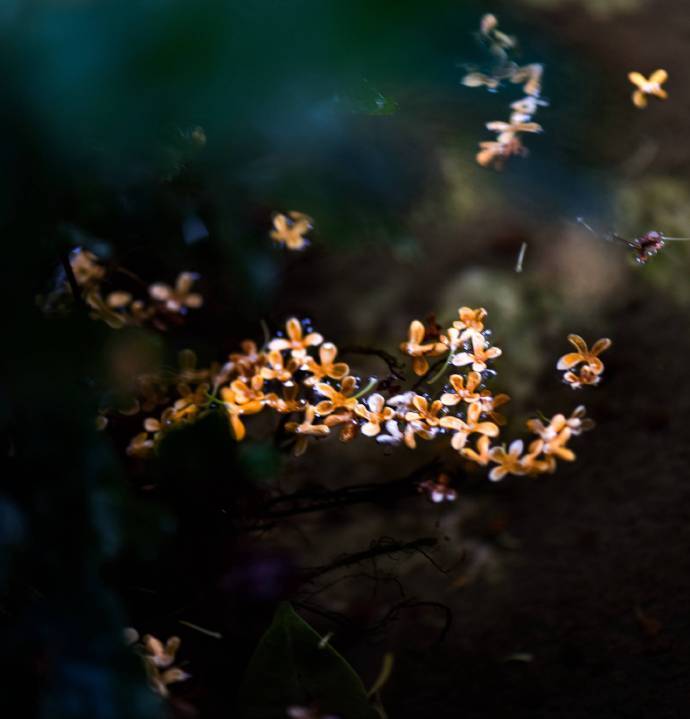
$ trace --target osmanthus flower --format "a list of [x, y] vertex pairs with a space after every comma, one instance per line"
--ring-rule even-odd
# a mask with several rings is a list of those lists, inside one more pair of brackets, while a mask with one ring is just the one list
[[327, 377], [336, 380], [340, 380], [346, 376], [350, 370], [348, 364], [341, 362], [335, 362], [338, 351], [337, 347], [331, 342], [324, 342], [319, 348], [319, 362], [314, 358], [310, 356], [305, 357], [301, 369], [306, 371], [312, 375], [304, 380], [305, 386], [311, 386]]
[[264, 408], [264, 399], [250, 399], [248, 393], [241, 391], [239, 394], [233, 387], [234, 381], [230, 387], [223, 387], [221, 390], [221, 398], [226, 411], [227, 411], [233, 435], [237, 441], [242, 441], [246, 434], [246, 429], [241, 419], [242, 415], [247, 415], [259, 413]]
[[314, 386], [318, 393], [328, 398], [320, 402], [315, 407], [316, 413], [321, 416], [327, 415], [338, 409], [354, 410], [357, 404], [357, 399], [354, 395], [357, 388], [357, 379], [352, 376], [346, 376], [340, 383], [340, 390], [326, 383], [318, 383]]
[[476, 335], [480, 337], [484, 340], [482, 333], [485, 329], [484, 320], [488, 314], [485, 308], [478, 308], [474, 309], [464, 306], [458, 309], [459, 319], [453, 322], [453, 327], [461, 332], [460, 341], [464, 342]]
[[570, 370], [582, 363], [594, 374], [598, 375], [602, 373], [604, 369], [604, 364], [598, 356], [603, 352], [609, 348], [612, 344], [611, 340], [607, 338], [603, 338], [596, 341], [590, 350], [587, 344], [582, 337], [576, 334], [568, 334], [568, 341], [574, 346], [576, 352], [567, 353], [560, 358], [557, 363], [557, 369], [562, 370]]
[[265, 354], [259, 351], [255, 342], [251, 340], [245, 340], [240, 344], [241, 352], [237, 353], [231, 353], [229, 356], [229, 362], [225, 369], [229, 375], [236, 374], [242, 377], [249, 378], [253, 376], [257, 373], [257, 369], [262, 366], [265, 360]]
[[495, 481], [499, 481], [509, 474], [518, 475], [522, 475], [526, 474], [526, 470], [521, 461], [521, 457], [524, 445], [522, 440], [517, 439], [510, 444], [507, 452], [505, 447], [495, 446], [489, 452], [489, 460], [497, 464], [489, 473], [490, 480]]
[[632, 94], [632, 100], [634, 105], [639, 108], [644, 108], [648, 105], [647, 96], [654, 96], [663, 100], [667, 99], [668, 95], [666, 91], [660, 86], [668, 80], [668, 74], [666, 70], [662, 69], [658, 69], [647, 78], [639, 72], [633, 71], [628, 74], [628, 78], [632, 84], [637, 87]]
[[314, 420], [316, 416], [315, 406], [308, 404], [305, 408], [304, 418], [302, 422], [295, 421], [286, 423], [285, 427], [286, 431], [298, 435], [294, 450], [294, 456], [300, 456], [306, 451], [308, 444], [308, 437], [322, 437], [330, 434], [330, 428], [324, 424], [314, 424]]
[[297, 318], [293, 317], [286, 321], [286, 338], [275, 338], [268, 344], [268, 349], [272, 351], [290, 351], [292, 357], [299, 359], [304, 359], [307, 355], [308, 348], [312, 346], [318, 346], [323, 342], [323, 338], [321, 334], [315, 332], [311, 332], [305, 335], [300, 321]]
[[283, 245], [290, 250], [303, 250], [310, 242], [303, 236], [313, 228], [313, 223], [312, 218], [303, 213], [295, 211], [290, 211], [287, 215], [280, 213], [276, 213], [273, 217], [273, 228], [270, 233], [271, 238], [278, 243]]
[[486, 466], [489, 462], [490, 458], [490, 439], [488, 435], [481, 435], [476, 442], [476, 449], [472, 449], [471, 447], [464, 447], [460, 450], [463, 457], [482, 466]]
[[500, 142], [507, 140], [510, 136], [514, 137], [519, 133], [539, 133], [543, 131], [542, 127], [539, 123], [533, 122], [515, 122], [491, 121], [486, 123], [486, 128], [491, 131], [499, 133], [498, 140]]
[[451, 439], [451, 446], [458, 451], [464, 447], [470, 434], [478, 433], [490, 437], [496, 437], [499, 433], [499, 428], [495, 423], [487, 421], [480, 421], [482, 412], [481, 407], [478, 403], [473, 403], [468, 406], [466, 418], [465, 420], [455, 416], [445, 416], [440, 419], [440, 425], [444, 428], [454, 430], [453, 436]]
[[173, 287], [164, 283], [155, 283], [149, 286], [149, 293], [152, 299], [163, 304], [166, 310], [173, 313], [185, 314], [188, 308], [196, 309], [203, 305], [203, 298], [201, 294], [192, 292], [193, 283], [201, 277], [196, 273], [190, 272], [183, 272], [179, 274]]
[[[140, 643], [132, 645], [142, 658], [151, 688], [162, 697], [166, 698], [169, 694], [168, 685], [189, 679], [191, 675], [185, 672], [178, 667], [173, 666], [180, 644], [180, 639], [172, 636], [164, 645], [161, 641], [151, 635], [145, 635]], [[126, 635], [130, 644], [137, 641], [138, 635], [134, 629], [126, 629]]]
[[401, 351], [413, 358], [413, 370], [417, 376], [423, 376], [429, 369], [428, 357], [438, 356], [446, 351], [446, 347], [440, 342], [425, 342], [425, 328], [422, 322], [418, 320], [413, 320], [409, 326], [408, 335], [408, 341], [401, 343], [400, 347]]
[[217, 364], [208, 368], [199, 368], [197, 354], [192, 350], [187, 348], [182, 350], [178, 354], [178, 368], [177, 379], [181, 382], [189, 383], [200, 382], [207, 380], [220, 369]]
[[293, 373], [298, 369], [299, 364], [293, 357], [286, 362], [281, 352], [274, 350], [267, 352], [266, 361], [266, 365], [260, 368], [259, 375], [265, 380], [275, 380], [284, 384], [292, 383]]
[[506, 419], [504, 415], [495, 410], [510, 401], [511, 397], [503, 392], [493, 396], [490, 390], [486, 389], [480, 392], [479, 402], [483, 414], [487, 415], [491, 420], [500, 426], [506, 425]]
[[542, 438], [537, 440], [530, 445], [530, 453], [542, 453], [546, 456], [561, 459], [565, 461], [575, 461], [575, 455], [573, 451], [566, 446], [572, 434], [570, 429], [567, 425], [553, 435], [547, 433], [548, 439]]
[[91, 319], [100, 319], [113, 329], [120, 329], [127, 324], [127, 319], [125, 315], [112, 309], [105, 301], [101, 295], [97, 287], [90, 287], [85, 291], [83, 296], [84, 300], [91, 310], [90, 315]]
[[154, 439], [150, 436], [149, 432], [145, 431], [134, 436], [130, 441], [126, 449], [126, 455], [140, 459], [145, 459], [150, 457], [153, 453], [155, 445]]
[[541, 82], [543, 74], [543, 65], [539, 63], [532, 63], [530, 64], [516, 68], [512, 73], [510, 77], [511, 82], [518, 84], [523, 84], [523, 90], [527, 96], [539, 97], [541, 91]]
[[339, 438], [341, 442], [349, 442], [355, 438], [359, 429], [359, 425], [357, 420], [353, 411], [340, 409], [334, 412], [325, 417], [324, 424], [330, 428], [339, 427], [340, 431]]
[[446, 406], [454, 406], [463, 401], [467, 403], [471, 403], [480, 401], [480, 394], [476, 390], [480, 385], [482, 380], [481, 376], [478, 372], [470, 371], [466, 378], [462, 375], [454, 374], [449, 377], [449, 382], [454, 392], [441, 394], [440, 401]]
[[472, 368], [475, 372], [481, 372], [487, 369], [487, 363], [491, 360], [501, 356], [502, 350], [497, 347], [489, 347], [485, 339], [482, 335], [472, 334], [472, 352], [464, 352], [456, 354], [451, 360], [451, 364], [457, 367], [463, 366], [471, 364]]
[[586, 386], [594, 386], [598, 385], [601, 379], [601, 374], [595, 373], [587, 364], [580, 367], [578, 372], [568, 371], [563, 374], [563, 381], [573, 389], [580, 389]]
[[72, 271], [78, 284], [82, 287], [99, 283], [104, 277], [106, 273], [106, 269], [99, 262], [99, 258], [91, 251], [81, 248], [77, 248], [71, 254], [69, 260]]
[[556, 469], [556, 459], [552, 456], [547, 456], [542, 453], [543, 440], [537, 439], [530, 443], [527, 451], [521, 459], [521, 464], [525, 471], [525, 474], [532, 476], [547, 473], [554, 473]]
[[117, 290], [109, 293], [106, 297], [105, 301], [108, 307], [116, 312], [124, 314], [127, 324], [140, 325], [149, 320], [155, 315], [155, 307], [146, 305], [142, 300], [135, 300], [132, 294], [128, 292]]
[[384, 397], [378, 393], [374, 393], [368, 397], [366, 404], [357, 404], [354, 410], [357, 415], [367, 421], [361, 427], [362, 434], [369, 437], [377, 436], [381, 431], [381, 425], [386, 423], [393, 419], [394, 413], [393, 408], [386, 406]]
[[441, 472], [435, 480], [430, 479], [420, 483], [418, 486], [418, 491], [425, 493], [432, 503], [451, 502], [457, 500], [457, 492], [450, 485], [450, 479], [448, 475]]
[[276, 393], [270, 393], [265, 395], [266, 405], [281, 414], [286, 414], [294, 412], [303, 412], [306, 401], [299, 397], [300, 386], [296, 384], [284, 386], [283, 392], [283, 396], [279, 397]]
[[438, 427], [441, 423], [441, 418], [440, 413], [443, 409], [443, 403], [439, 400], [435, 400], [430, 404], [427, 398], [421, 395], [415, 395], [412, 399], [412, 408], [404, 414], [406, 422], [417, 422], [429, 428], [433, 428]]
[[434, 438], [439, 430], [439, 427], [431, 427], [423, 421], [408, 421], [404, 428], [403, 437], [405, 445], [410, 449], [416, 449], [416, 437], [420, 437], [420, 438], [428, 441]]
[[512, 156], [526, 156], [528, 152], [519, 136], [512, 133], [503, 133], [496, 141], [482, 141], [478, 144], [480, 149], [475, 158], [478, 164], [483, 167], [487, 167], [492, 166], [498, 170], [502, 169], [505, 160]]
[[586, 412], [586, 407], [583, 405], [579, 405], [571, 414], [566, 423], [570, 430], [572, 435], [575, 436], [579, 435], [584, 431], [588, 431], [594, 428], [595, 424], [593, 420], [585, 416]]

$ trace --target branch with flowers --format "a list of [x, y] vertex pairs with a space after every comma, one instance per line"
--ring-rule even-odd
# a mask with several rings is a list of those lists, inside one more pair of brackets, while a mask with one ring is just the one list
[[[197, 273], [185, 271], [179, 274], [172, 286], [159, 281], [149, 285], [124, 267], [109, 267], [92, 251], [79, 247], [63, 258], [63, 276], [59, 277], [55, 288], [49, 295], [37, 298], [40, 305], [46, 313], [53, 313], [59, 310], [71, 294], [76, 303], [85, 305], [92, 319], [101, 320], [114, 329], [120, 329], [126, 326], [141, 326], [149, 324], [160, 330], [166, 330], [170, 324], [177, 323], [192, 309], [199, 309], [203, 304], [203, 296], [192, 289], [199, 277]], [[142, 290], [137, 296], [134, 292], [120, 289], [105, 290], [105, 286], [113, 286], [116, 275], [125, 276]]]
[[[282, 419], [278, 425], [291, 441], [293, 454], [300, 457], [310, 445], [337, 435], [342, 442], [350, 442], [359, 436], [387, 447], [402, 446], [414, 451], [421, 442], [442, 441], [448, 444], [462, 460], [489, 468], [489, 478], [495, 482], [509, 475], [535, 475], [555, 472], [557, 460], [572, 461], [576, 458], [568, 442], [594, 424], [585, 417], [585, 407], [579, 406], [569, 416], [559, 413], [548, 419], [530, 419], [526, 428], [536, 436], [526, 443], [523, 439], [503, 440], [502, 430], [507, 420], [498, 410], [511, 399], [506, 393], [494, 393], [486, 384], [495, 373], [492, 364], [502, 356], [502, 350], [491, 343], [491, 331], [485, 327], [486, 309], [460, 307], [457, 319], [444, 329], [413, 320], [399, 349], [410, 361], [415, 381], [410, 389], [388, 397], [378, 390], [379, 377], [362, 378], [353, 372], [349, 364], [340, 360], [337, 346], [294, 316], [286, 321], [285, 331], [268, 338], [262, 349], [249, 339], [242, 343], [240, 352], [231, 354], [225, 364], [196, 370], [194, 354], [186, 350], [184, 367], [169, 390], [178, 396], [156, 416], [145, 417], [142, 431], [133, 438], [126, 452], [132, 457], [150, 458], [168, 432], [216, 411], [226, 416], [231, 434], [238, 443], [245, 440], [253, 415], [271, 413]], [[564, 380], [573, 388], [599, 383], [604, 367], [598, 355], [611, 345], [610, 339], [599, 340], [590, 350], [579, 335], [568, 336], [578, 351], [562, 356], [557, 368], [566, 370]], [[438, 502], [456, 498], [445, 476], [423, 486], [431, 500]]]

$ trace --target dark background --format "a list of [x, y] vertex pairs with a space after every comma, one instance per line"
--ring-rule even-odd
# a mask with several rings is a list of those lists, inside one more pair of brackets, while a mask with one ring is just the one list
[[[631, 237], [655, 229], [676, 237], [690, 232], [687, 54], [690, 16], [682, 0], [611, 2], [295, 2], [5, 0], [0, 8], [2, 77], [0, 172], [5, 323], [0, 411], [4, 466], [0, 488], [0, 600], [3, 703], [17, 716], [68, 717], [236, 716], [235, 696], [252, 652], [281, 598], [293, 600], [304, 618], [326, 633], [370, 686], [387, 651], [397, 662], [382, 696], [389, 717], [685, 717], [690, 693], [688, 426], [690, 422], [688, 245], [673, 243], [645, 267], [634, 266], [624, 249], [577, 232], [576, 216]], [[432, 313], [449, 322], [459, 305], [486, 306], [501, 357], [496, 384], [512, 395], [510, 435], [537, 409], [549, 415], [585, 402], [598, 427], [576, 441], [577, 462], [543, 478], [511, 478], [495, 486], [432, 447], [389, 455], [365, 441], [320, 443], [299, 460], [277, 446], [263, 424], [248, 422], [250, 439], [238, 447], [213, 417], [178, 434], [151, 463], [132, 461], [123, 453], [141, 418], [114, 417], [106, 434], [94, 432], [93, 417], [123, 376], [122, 356], [170, 367], [179, 349], [193, 347], [203, 363], [224, 359], [246, 336], [262, 341], [261, 320], [275, 332], [290, 315], [306, 316], [338, 346], [366, 345], [395, 351], [411, 319]], [[35, 300], [52, 289], [61, 253], [82, 245], [148, 279], [171, 282], [181, 270], [199, 271], [206, 305], [175, 331], [113, 330], [78, 311], [47, 318]], [[544, 63], [543, 135], [528, 138], [529, 158], [512, 160], [501, 174], [477, 167], [473, 158], [486, 121], [505, 118], [514, 87], [494, 95], [459, 84], [467, 66], [485, 61], [472, 35], [487, 10], [520, 40], [520, 61]], [[459, 501], [438, 508], [414, 492], [280, 520], [268, 530], [249, 531], [262, 505], [282, 491], [390, 482], [436, 458], [452, 474]], [[123, 626], [182, 639], [181, 659], [193, 678], [172, 688], [173, 700], [161, 706], [120, 638]], [[602, 386], [576, 394], [560, 383], [554, 368], [569, 332], [613, 339]], [[417, 553], [384, 555], [313, 580], [304, 572], [388, 538], [406, 543], [424, 536], [440, 540], [429, 559]], [[304, 254], [282, 252], [268, 240], [272, 212], [295, 209], [315, 217], [313, 244]], [[628, 70], [650, 71], [667, 68], [669, 100], [638, 111], [631, 105]], [[362, 374], [382, 371], [375, 358], [350, 356], [349, 362]], [[181, 619], [223, 634], [218, 641], [178, 623]], [[528, 242], [523, 274], [513, 272], [521, 242]], [[208, 237], [194, 240], [188, 228], [202, 226]], [[403, 592], [410, 605], [390, 617]], [[447, 607], [454, 619], [441, 641]]]

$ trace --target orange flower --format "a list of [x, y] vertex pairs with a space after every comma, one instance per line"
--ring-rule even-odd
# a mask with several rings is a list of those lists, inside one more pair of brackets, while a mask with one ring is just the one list
[[317, 383], [315, 389], [322, 395], [326, 396], [329, 399], [319, 402], [315, 407], [316, 413], [321, 416], [329, 414], [337, 409], [353, 410], [357, 404], [357, 399], [351, 395], [355, 394], [357, 381], [355, 377], [349, 376], [343, 379], [340, 384], [340, 391], [328, 384], [324, 383]]
[[567, 426], [553, 434], [547, 430], [547, 439], [541, 438], [537, 440], [530, 445], [530, 453], [535, 454], [542, 453], [548, 457], [560, 458], [565, 461], [574, 461], [576, 455], [566, 445], [572, 433], [569, 427]]
[[[430, 440], [434, 438], [439, 428], [432, 427], [421, 421], [410, 421], [405, 426], [403, 432], [403, 437], [405, 445], [410, 449], [416, 449], [416, 437], [418, 436], [425, 440]], [[389, 432], [391, 431], [391, 426], [390, 421], [385, 424]]]
[[462, 456], [482, 466], [486, 466], [490, 459], [490, 439], [488, 435], [482, 434], [476, 442], [476, 451], [467, 447], [462, 448], [461, 451]]
[[480, 392], [479, 402], [482, 409], [482, 413], [486, 415], [499, 426], [503, 426], [507, 423], [504, 415], [496, 411], [497, 408], [509, 402], [511, 398], [508, 394], [503, 393], [493, 396], [490, 390], [486, 389]]
[[300, 412], [304, 410], [305, 400], [298, 398], [299, 392], [299, 387], [298, 384], [286, 385], [283, 390], [283, 398], [274, 393], [270, 393], [265, 396], [266, 404], [274, 410], [282, 414], [286, 414], [294, 412]]
[[663, 100], [667, 99], [668, 95], [666, 91], [662, 89], [661, 85], [668, 79], [668, 74], [666, 70], [662, 69], [658, 69], [650, 75], [648, 79], [640, 73], [633, 71], [628, 74], [628, 78], [632, 84], [637, 87], [632, 94], [632, 100], [634, 105], [639, 108], [645, 108], [647, 105], [647, 96], [652, 95]]
[[579, 373], [570, 371], [565, 372], [562, 380], [573, 389], [580, 389], [585, 386], [594, 386], [598, 385], [602, 376], [594, 372], [589, 365], [584, 365], [580, 368]]
[[335, 361], [338, 351], [337, 347], [331, 342], [324, 342], [319, 349], [319, 355], [320, 363], [310, 356], [306, 357], [301, 369], [309, 372], [312, 376], [304, 380], [305, 385], [310, 386], [326, 377], [331, 379], [340, 380], [349, 373], [349, 365], [343, 362], [335, 363]]
[[464, 352], [456, 354], [450, 362], [457, 367], [471, 364], [474, 371], [481, 372], [487, 369], [487, 361], [498, 357], [502, 354], [502, 350], [496, 347], [488, 347], [483, 336], [479, 334], [472, 334], [472, 344], [473, 352]]
[[489, 455], [490, 460], [498, 465], [491, 470], [489, 474], [490, 481], [499, 481], [508, 474], [519, 475], [524, 475], [526, 471], [520, 460], [523, 450], [523, 441], [519, 439], [512, 441], [507, 452], [504, 447], [494, 447], [490, 450]]
[[411, 400], [414, 410], [407, 411], [404, 419], [408, 422], [418, 422], [430, 428], [439, 427], [441, 420], [439, 414], [444, 407], [440, 400], [434, 400], [430, 406], [426, 397], [419, 395], [414, 395]]
[[441, 418], [440, 425], [445, 428], [456, 431], [451, 440], [451, 446], [458, 451], [464, 447], [470, 434], [477, 433], [492, 437], [498, 436], [499, 432], [498, 426], [492, 422], [485, 421], [479, 422], [482, 413], [481, 406], [477, 403], [473, 403], [468, 406], [466, 420], [453, 416], [448, 416]]
[[523, 83], [523, 89], [526, 95], [537, 97], [541, 94], [541, 81], [543, 73], [543, 66], [537, 63], [533, 63], [515, 69], [510, 78], [511, 82], [518, 84]]
[[106, 272], [105, 268], [99, 263], [99, 259], [93, 252], [80, 248], [76, 248], [71, 254], [69, 261], [77, 283], [81, 286], [86, 286], [92, 284], [96, 284], [105, 277]]
[[356, 414], [366, 420], [361, 429], [363, 435], [371, 437], [378, 435], [381, 430], [381, 424], [387, 422], [393, 418], [394, 414], [394, 410], [390, 407], [386, 407], [384, 397], [378, 393], [374, 393], [368, 397], [366, 404], [357, 404], [354, 410]]
[[464, 306], [458, 309], [459, 319], [453, 322], [453, 327], [461, 331], [460, 341], [463, 342], [477, 335], [481, 337], [482, 341], [485, 339], [481, 333], [485, 330], [484, 321], [488, 313], [485, 308], [480, 308], [474, 309]]
[[359, 427], [358, 423], [352, 411], [348, 410], [339, 410], [327, 416], [324, 421], [325, 425], [330, 428], [340, 426], [340, 432], [339, 439], [343, 442], [348, 442], [355, 438]]
[[450, 376], [449, 381], [454, 391], [451, 393], [443, 393], [440, 400], [445, 406], [454, 406], [463, 401], [470, 403], [476, 402], [480, 400], [480, 394], [475, 391], [481, 383], [482, 377], [478, 372], [472, 371], [468, 374], [465, 385], [465, 379], [462, 375], [456, 374]]
[[310, 242], [303, 236], [313, 228], [312, 219], [308, 215], [294, 211], [290, 211], [287, 216], [281, 213], [275, 214], [273, 218], [273, 228], [270, 233], [271, 238], [280, 244], [284, 245], [288, 250], [303, 250]]
[[302, 325], [298, 318], [292, 317], [286, 321], [286, 328], [287, 338], [278, 338], [274, 339], [269, 343], [268, 347], [271, 351], [275, 350], [280, 351], [289, 350], [293, 358], [302, 359], [307, 356], [307, 349], [311, 346], [315, 346], [320, 345], [323, 341], [323, 336], [315, 332], [311, 332], [304, 336]]
[[579, 405], [572, 413], [570, 417], [566, 421], [567, 426], [569, 427], [573, 436], [577, 436], [583, 432], [591, 430], [596, 425], [592, 419], [585, 417], [586, 409], [584, 405]]
[[495, 141], [483, 141], [479, 143], [480, 150], [476, 155], [476, 161], [480, 166], [485, 167], [493, 165], [495, 169], [500, 170], [506, 159], [512, 156], [527, 156], [527, 150], [524, 146], [519, 136], [512, 133], [504, 133]]
[[183, 272], [178, 275], [174, 288], [164, 283], [154, 283], [149, 288], [149, 294], [155, 300], [164, 304], [167, 311], [175, 313], [185, 314], [188, 308], [198, 309], [203, 305], [203, 298], [201, 294], [190, 292], [194, 283], [199, 277], [198, 273], [188, 272]]
[[597, 340], [590, 351], [583, 338], [575, 334], [568, 334], [568, 341], [574, 346], [577, 351], [565, 354], [558, 360], [557, 369], [562, 370], [569, 370], [583, 362], [593, 374], [598, 375], [602, 373], [604, 369], [603, 363], [598, 356], [610, 347], [612, 343], [610, 339], [604, 338]]
[[305, 414], [302, 422], [288, 422], [285, 426], [286, 431], [299, 435], [294, 450], [294, 456], [300, 456], [305, 452], [308, 445], [308, 436], [322, 437], [330, 434], [330, 428], [324, 424], [314, 424], [315, 414], [315, 407], [308, 404], [305, 408]]
[[298, 366], [297, 362], [292, 358], [286, 363], [281, 352], [276, 350], [268, 351], [267, 358], [268, 366], [263, 366], [259, 372], [260, 376], [265, 380], [276, 380], [284, 384], [291, 383], [293, 373], [297, 370]]
[[[244, 390], [246, 386], [238, 380], [232, 383], [231, 388], [225, 387], [221, 389], [221, 395], [223, 403], [228, 415], [232, 431], [234, 436], [237, 441], [242, 441], [246, 434], [246, 429], [240, 418], [242, 415], [259, 413], [265, 405], [263, 399], [249, 399], [249, 393]], [[238, 394], [233, 387], [233, 386], [241, 390]], [[236, 385], [236, 382], [240, 382], [240, 385]]]
[[145, 431], [134, 436], [130, 442], [126, 450], [127, 455], [141, 459], [149, 458], [153, 453], [155, 442], [149, 435], [149, 433]]
[[401, 344], [400, 347], [401, 351], [413, 358], [413, 370], [417, 376], [422, 376], [429, 370], [429, 364], [425, 356], [437, 356], [443, 353], [446, 349], [442, 343], [436, 342], [424, 343], [425, 335], [425, 329], [423, 323], [418, 320], [413, 320], [409, 326], [408, 341]]
[[486, 123], [486, 128], [493, 132], [499, 133], [497, 140], [500, 142], [510, 139], [507, 135], [514, 136], [521, 132], [531, 133], [539, 133], [543, 131], [542, 126], [535, 122], [515, 122], [491, 121]]
[[224, 370], [226, 374], [231, 374], [235, 371], [238, 375], [249, 378], [256, 374], [257, 368], [263, 364], [265, 359], [265, 355], [259, 351], [255, 342], [251, 340], [244, 340], [240, 345], [241, 353], [233, 353], [229, 355], [229, 365], [225, 366]]

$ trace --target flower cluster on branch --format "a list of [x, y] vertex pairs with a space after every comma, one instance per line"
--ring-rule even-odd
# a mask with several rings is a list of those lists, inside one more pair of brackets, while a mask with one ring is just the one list
[[[508, 475], [531, 475], [555, 472], [557, 460], [572, 461], [576, 457], [568, 445], [570, 439], [593, 426], [581, 405], [568, 417], [562, 414], [527, 421], [527, 429], [536, 436], [530, 441], [516, 439], [506, 444], [501, 435], [506, 419], [497, 410], [511, 400], [507, 394], [493, 392], [486, 383], [495, 373], [491, 364], [503, 354], [490, 340], [491, 332], [485, 326], [487, 311], [483, 308], [460, 307], [457, 318], [447, 328], [427, 327], [417, 319], [410, 323], [407, 340], [400, 344], [400, 351], [410, 359], [416, 381], [409, 390], [388, 396], [377, 390], [378, 378], [360, 378], [346, 362], [338, 361], [338, 347], [295, 316], [287, 320], [284, 331], [269, 339], [261, 349], [252, 340], [243, 341], [240, 352], [231, 354], [225, 364], [197, 370], [195, 356], [188, 349], [170, 393], [178, 396], [157, 415], [144, 418], [142, 431], [133, 438], [127, 450], [131, 456], [145, 458], [151, 456], [168, 430], [192, 422], [213, 411], [225, 414], [234, 440], [244, 441], [252, 414], [272, 413], [285, 419], [277, 425], [293, 438], [293, 452], [297, 457], [305, 452], [310, 443], [336, 435], [345, 443], [360, 435], [386, 446], [402, 445], [413, 451], [420, 441], [445, 440], [461, 459], [489, 468], [489, 478], [497, 481]], [[611, 343], [601, 339], [590, 351], [578, 336], [578, 354], [567, 355], [559, 360], [559, 369], [583, 364], [583, 370], [600, 376], [604, 364], [595, 356]], [[443, 487], [431, 487], [433, 496], [454, 496]]]

